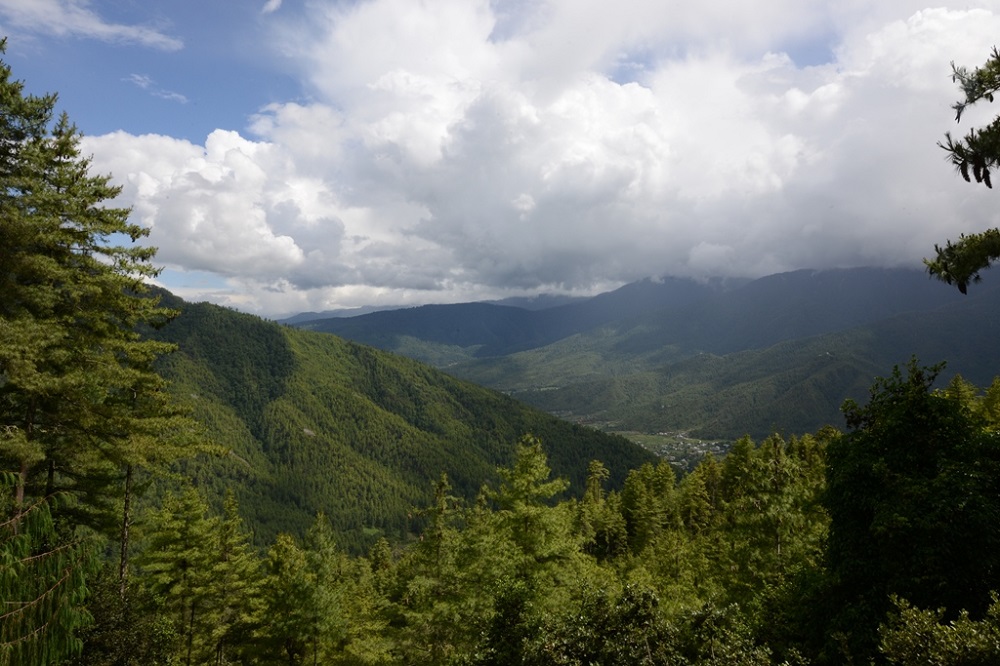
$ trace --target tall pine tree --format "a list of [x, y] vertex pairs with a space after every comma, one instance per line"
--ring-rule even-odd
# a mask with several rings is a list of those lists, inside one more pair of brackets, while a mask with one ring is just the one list
[[[0, 289], [0, 468], [13, 482], [3, 502], [5, 523], [18, 538], [1, 541], [0, 553], [5, 561], [18, 561], [24, 542], [34, 543], [25, 567], [5, 569], [10, 594], [26, 602], [48, 553], [57, 553], [79, 541], [81, 526], [120, 531], [121, 541], [127, 545], [128, 505], [121, 503], [132, 469], [178, 452], [166, 443], [188, 426], [173, 412], [161, 379], [153, 370], [153, 361], [171, 347], [139, 337], [138, 327], [163, 322], [171, 315], [149, 296], [145, 280], [158, 272], [150, 263], [156, 250], [135, 244], [148, 231], [128, 222], [129, 210], [103, 205], [119, 193], [107, 176], [91, 175], [89, 160], [80, 155], [79, 134], [65, 115], [54, 119], [55, 95], [29, 96], [6, 64], [0, 61]], [[34, 625], [56, 645], [74, 644], [45, 618], [42, 602], [26, 605], [19, 621]], [[46, 523], [33, 517], [50, 511], [56, 530], [50, 535], [31, 534]], [[66, 603], [78, 603], [80, 594], [61, 596]], [[53, 512], [52, 497], [62, 498]]]

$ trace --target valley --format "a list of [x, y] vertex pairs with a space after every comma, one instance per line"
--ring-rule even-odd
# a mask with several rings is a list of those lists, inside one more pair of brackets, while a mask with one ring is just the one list
[[746, 434], [756, 437], [814, 431], [826, 425], [842, 427], [841, 405], [845, 399], [864, 400], [871, 380], [914, 356], [927, 363], [948, 362], [941, 381], [958, 374], [979, 385], [989, 385], [1000, 366], [993, 342], [1000, 329], [995, 313], [1000, 309], [1000, 290], [987, 286], [965, 297], [916, 269], [856, 269], [801, 271], [737, 283], [703, 283], [674, 279], [635, 283], [585, 301], [534, 311], [484, 304], [421, 307], [349, 318], [300, 321], [297, 326], [341, 336], [430, 363], [452, 375], [490, 387], [565, 419], [623, 433], [687, 432], [698, 439], [730, 441]]

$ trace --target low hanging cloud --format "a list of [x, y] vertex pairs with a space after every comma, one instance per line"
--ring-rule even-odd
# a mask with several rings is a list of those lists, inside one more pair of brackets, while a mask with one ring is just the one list
[[[160, 262], [172, 269], [209, 271], [227, 277], [243, 308], [273, 313], [380, 302], [450, 301], [536, 291], [588, 292], [648, 276], [756, 276], [789, 269], [861, 265], [918, 265], [937, 242], [1000, 223], [991, 194], [956, 178], [935, 142], [955, 126], [949, 106], [958, 96], [948, 63], [982, 64], [1000, 31], [1000, 13], [982, 4], [948, 9], [901, 1], [832, 9], [829, 2], [775, 2], [764, 9], [727, 3], [629, 2], [610, 8], [607, 3], [559, 0], [542, 3], [372, 0], [347, 6], [313, 4], [307, 22], [279, 25], [276, 46], [299, 64], [313, 101], [278, 104], [256, 111], [243, 134], [220, 128], [199, 145], [168, 137], [116, 133], [85, 140], [99, 171], [113, 173], [137, 222], [150, 227]], [[989, 107], [962, 121], [974, 125], [989, 117]]]

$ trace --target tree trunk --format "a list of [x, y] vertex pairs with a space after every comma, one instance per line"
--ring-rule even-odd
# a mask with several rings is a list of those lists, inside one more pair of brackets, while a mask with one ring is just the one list
[[22, 460], [20, 466], [17, 485], [15, 493], [15, 512], [18, 516], [22, 513], [25, 495], [25, 489], [29, 468], [28, 462], [26, 460]]
[[120, 598], [124, 602], [126, 597], [128, 577], [129, 535], [131, 520], [131, 491], [133, 476], [133, 468], [130, 464], [125, 467], [125, 480], [122, 522], [120, 534], [119, 590]]
[[55, 490], [54, 475], [55, 477], [55, 465], [54, 461], [50, 459], [47, 465], [46, 490], [45, 493], [46, 498], [50, 497], [54, 494]]
[[[18, 520], [15, 520], [14, 527], [15, 535], [18, 531], [19, 519], [23, 511], [25, 496], [25, 490], [30, 469], [30, 464], [28, 458], [23, 458], [20, 463], [20, 467], [17, 484], [15, 491], [15, 498], [14, 515]], [[25, 419], [25, 435], [26, 441], [31, 442], [33, 431], [34, 405], [29, 404], [27, 413]]]
[[190, 620], [187, 634], [187, 657], [186, 662], [187, 666], [191, 666], [193, 643], [193, 639], [195, 616], [195, 604], [192, 600], [190, 615]]

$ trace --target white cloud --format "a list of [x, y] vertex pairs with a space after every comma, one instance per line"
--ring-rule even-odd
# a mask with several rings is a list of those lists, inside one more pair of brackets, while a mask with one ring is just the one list
[[275, 12], [280, 8], [282, 4], [282, 0], [267, 0], [267, 1], [261, 11], [262, 14], [270, 14]]
[[[948, 62], [980, 64], [1000, 32], [1000, 13], [988, 6], [926, 9], [916, 2], [806, 2], [740, 3], [558, 0], [526, 2], [368, 0], [357, 4], [312, 4], [308, 26], [284, 24], [281, 49], [300, 63], [313, 100], [270, 105], [253, 118], [250, 138], [217, 130], [202, 147], [164, 137], [115, 135], [87, 139], [99, 170], [115, 173], [138, 220], [152, 227], [160, 260], [175, 268], [211, 271], [227, 276], [243, 307], [271, 312], [325, 308], [374, 301], [466, 300], [520, 290], [585, 290], [651, 275], [755, 275], [796, 268], [871, 264], [918, 265], [938, 241], [1000, 222], [993, 198], [955, 178], [935, 142], [954, 125], [949, 104], [957, 97]], [[830, 55], [831, 61], [801, 66], [795, 58], [818, 50]]]
[[134, 73], [123, 79], [146, 91], [156, 97], [173, 101], [183, 104], [187, 104], [188, 100], [184, 95], [176, 92], [163, 89], [156, 85], [154, 80], [147, 75]]
[[[118, 174], [123, 187], [122, 199], [134, 206], [133, 214], [138, 222], [152, 229], [152, 241], [160, 247], [159, 258], [170, 267], [208, 271], [235, 277], [251, 272], [262, 280], [277, 281], [296, 271], [309, 252], [335, 251], [339, 240], [332, 231], [329, 202], [324, 200], [323, 185], [298, 176], [279, 157], [273, 145], [245, 140], [236, 133], [219, 130], [209, 136], [203, 148], [178, 139], [152, 135], [135, 137], [122, 132], [85, 139], [84, 149], [114, 158], [99, 161], [100, 170]], [[316, 225], [323, 224], [323, 234], [314, 234]]]
[[4, 22], [0, 25], [6, 32], [12, 27], [19, 30], [49, 35], [82, 37], [117, 43], [132, 43], [163, 50], [176, 50], [183, 47], [183, 42], [152, 27], [111, 23], [105, 21], [89, 7], [90, 3], [85, 0], [0, 0], [0, 18]]
[[140, 88], [145, 90], [150, 88], [153, 84], [153, 80], [147, 75], [137, 74], [133, 73], [128, 77], [125, 80], [132, 83]]

